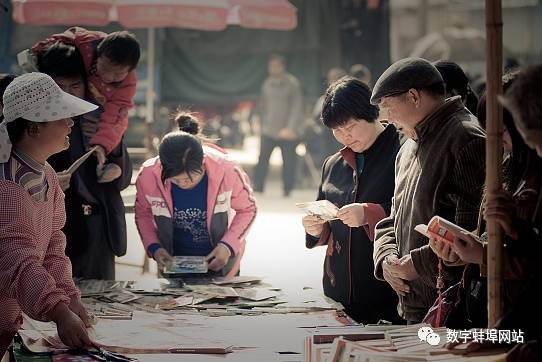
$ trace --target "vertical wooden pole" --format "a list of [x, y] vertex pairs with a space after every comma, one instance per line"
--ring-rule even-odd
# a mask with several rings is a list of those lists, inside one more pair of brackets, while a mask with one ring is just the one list
[[147, 78], [146, 101], [146, 121], [145, 119], [147, 133], [146, 138], [146, 145], [149, 156], [152, 157], [156, 154], [153, 143], [154, 133], [153, 135], [154, 112], [154, 104], [155, 100], [154, 83], [155, 51], [155, 28], [149, 26], [148, 30], [147, 53]]
[[[486, 191], [489, 195], [502, 188], [502, 133], [503, 129], [502, 114], [502, 108], [497, 100], [497, 94], [502, 94], [502, 7], [501, 0], [486, 0], [486, 78], [487, 82], [486, 125], [487, 136], [486, 151]], [[493, 328], [502, 314], [502, 231], [496, 222], [487, 222], [488, 238], [487, 259], [488, 299], [488, 327]]]

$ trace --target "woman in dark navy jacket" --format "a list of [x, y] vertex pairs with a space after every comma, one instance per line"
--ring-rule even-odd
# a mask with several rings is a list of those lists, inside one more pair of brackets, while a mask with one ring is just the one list
[[396, 311], [397, 297], [395, 293], [387, 283], [379, 281], [374, 277], [373, 252], [374, 227], [377, 222], [389, 214], [394, 187], [394, 164], [396, 155], [400, 147], [399, 135], [395, 127], [390, 124], [386, 126], [377, 121], [379, 111], [377, 107], [370, 104], [371, 91], [367, 85], [354, 78], [346, 77], [334, 83], [327, 89], [322, 112], [322, 122], [331, 129], [337, 141], [344, 145], [343, 149], [328, 158], [323, 165], [322, 178], [318, 194], [318, 200], [327, 199], [339, 207], [338, 219], [326, 222], [315, 216], [304, 216], [303, 223], [306, 233], [306, 244], [308, 248], [327, 244], [327, 251], [324, 263], [323, 285], [325, 294], [344, 305], [346, 313], [360, 323], [375, 323], [382, 319], [397, 323], [402, 322]]

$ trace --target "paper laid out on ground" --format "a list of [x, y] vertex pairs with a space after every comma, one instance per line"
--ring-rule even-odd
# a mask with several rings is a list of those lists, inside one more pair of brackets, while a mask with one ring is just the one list
[[238, 284], [242, 284], [246, 283], [255, 284], [259, 283], [263, 280], [262, 279], [261, 277], [251, 276], [236, 276], [232, 277], [223, 277], [213, 278], [211, 282], [212, 284], [219, 285], [226, 285], [231, 284], [233, 285]]
[[201, 294], [210, 295], [217, 298], [222, 298], [239, 297], [239, 295], [234, 288], [230, 287], [224, 287], [212, 285], [186, 285], [186, 288], [193, 291]]
[[438, 216], [434, 216], [430, 221], [428, 225], [422, 224], [417, 225], [414, 229], [429, 238], [433, 238], [443, 242], [454, 243], [454, 237], [460, 238], [462, 234], [467, 234], [474, 238], [476, 241], [481, 242], [480, 238], [475, 234], [466, 230], [459, 226], [443, 218]]
[[237, 292], [241, 298], [242, 298], [254, 301], [260, 301], [274, 297], [278, 296], [281, 294], [279, 292], [273, 291], [263, 288], [252, 288], [250, 289], [238, 289]]
[[94, 146], [87, 152], [75, 161], [72, 164], [66, 171], [69, 174], [73, 174], [90, 156], [96, 150], [97, 146]]
[[329, 201], [327, 200], [320, 200], [316, 201], [299, 203], [296, 203], [296, 206], [304, 211], [309, 215], [314, 215], [319, 217], [324, 220], [328, 221], [333, 220], [337, 218], [338, 207]]

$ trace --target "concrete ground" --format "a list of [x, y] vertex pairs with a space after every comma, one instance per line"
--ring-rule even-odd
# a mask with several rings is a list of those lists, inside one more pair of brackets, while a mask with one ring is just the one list
[[[248, 275], [263, 276], [276, 287], [293, 288], [311, 287], [321, 289], [322, 268], [325, 248], [321, 247], [311, 250], [305, 248], [304, 237], [304, 230], [301, 223], [302, 213], [296, 208], [295, 203], [314, 200], [316, 193], [316, 186], [301, 190], [294, 190], [289, 198], [283, 197], [280, 176], [280, 154], [277, 149], [271, 158], [271, 168], [265, 193], [255, 193], [258, 209], [258, 215], [247, 238], [246, 252], [241, 265], [241, 274]], [[141, 274], [145, 255], [135, 226], [133, 214], [127, 214], [128, 232], [128, 251], [126, 255], [117, 259], [117, 267], [116, 276], [117, 280], [131, 280], [154, 277], [156, 273], [156, 264], [150, 260], [150, 273]], [[250, 175], [252, 166], [257, 162], [258, 150], [257, 139], [251, 138], [246, 141], [244, 150], [230, 150], [231, 155], [238, 159]], [[132, 187], [124, 192], [125, 199], [128, 203], [133, 202], [135, 191]]]

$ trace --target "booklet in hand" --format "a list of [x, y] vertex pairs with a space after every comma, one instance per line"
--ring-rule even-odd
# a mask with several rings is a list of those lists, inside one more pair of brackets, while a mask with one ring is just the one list
[[90, 157], [95, 150], [96, 150], [97, 146], [95, 146], [91, 148], [87, 152], [75, 161], [72, 164], [66, 171], [66, 173], [71, 174], [73, 174], [84, 162], [86, 160]]
[[428, 225], [422, 224], [416, 226], [415, 230], [428, 237], [429, 238], [433, 238], [443, 242], [454, 243], [454, 236], [460, 238], [462, 234], [467, 234], [474, 238], [476, 241], [481, 242], [480, 238], [475, 234], [466, 230], [463, 228], [443, 218], [438, 216], [434, 216], [430, 221]]
[[309, 215], [313, 215], [317, 216], [326, 221], [334, 220], [338, 218], [337, 217], [338, 207], [329, 201], [327, 200], [319, 200], [317, 201], [300, 203], [296, 203], [296, 206], [304, 211]]

